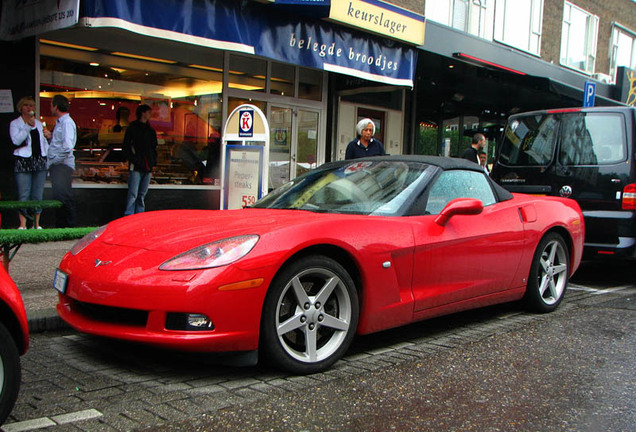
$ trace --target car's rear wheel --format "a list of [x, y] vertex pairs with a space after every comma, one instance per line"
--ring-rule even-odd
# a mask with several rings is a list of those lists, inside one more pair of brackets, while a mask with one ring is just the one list
[[0, 425], [2, 425], [10, 413], [14, 405], [18, 395], [21, 378], [20, 360], [18, 351], [14, 341], [9, 332], [1, 322], [0, 324]]
[[274, 365], [294, 373], [305, 374], [318, 372], [327, 369], [345, 353], [351, 343], [356, 331], [359, 313], [358, 298], [354, 283], [347, 271], [334, 260], [323, 256], [308, 256], [294, 262], [281, 271], [272, 283], [265, 301], [261, 329], [261, 350]]
[[551, 312], [558, 307], [564, 296], [569, 277], [569, 253], [565, 241], [559, 234], [549, 232], [540, 242], [535, 252], [531, 268], [526, 292], [524, 300], [528, 308], [537, 312]]

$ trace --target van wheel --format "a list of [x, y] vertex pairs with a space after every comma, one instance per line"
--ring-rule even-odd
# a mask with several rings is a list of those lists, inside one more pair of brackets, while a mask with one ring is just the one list
[[4, 325], [0, 322], [0, 424], [1, 426], [9, 415], [14, 405], [18, 395], [21, 378], [20, 360], [18, 350], [12, 337]]
[[569, 277], [569, 253], [564, 240], [558, 233], [548, 233], [540, 242], [535, 252], [527, 285], [524, 301], [527, 308], [533, 311], [542, 313], [554, 311], [558, 307], [564, 296]]

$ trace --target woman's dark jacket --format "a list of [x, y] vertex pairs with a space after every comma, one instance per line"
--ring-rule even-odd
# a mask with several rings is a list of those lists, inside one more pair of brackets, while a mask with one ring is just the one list
[[135, 120], [128, 127], [125, 134], [123, 146], [123, 150], [130, 165], [131, 170], [143, 172], [150, 172], [157, 162], [157, 138], [155, 130], [148, 124]]

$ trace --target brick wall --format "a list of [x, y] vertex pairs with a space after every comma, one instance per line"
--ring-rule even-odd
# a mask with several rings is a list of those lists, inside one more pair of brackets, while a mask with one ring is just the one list
[[[573, 0], [569, 2], [584, 10], [599, 17], [599, 24], [596, 56], [597, 56], [595, 72], [608, 74], [610, 63], [610, 47], [612, 24], [616, 22], [636, 33], [636, 3], [632, 0]], [[541, 56], [543, 60], [559, 64], [564, 0], [544, 0], [543, 31], [541, 49]]]

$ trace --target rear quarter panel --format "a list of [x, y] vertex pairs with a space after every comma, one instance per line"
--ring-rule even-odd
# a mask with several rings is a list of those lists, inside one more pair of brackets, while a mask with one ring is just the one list
[[514, 194], [522, 208], [526, 208], [525, 212], [521, 211], [520, 216], [526, 219], [525, 228], [535, 246], [533, 250], [529, 250], [530, 256], [524, 258], [522, 262], [524, 274], [529, 274], [533, 254], [542, 237], [551, 231], [559, 232], [565, 239], [569, 246], [570, 258], [570, 276], [574, 273], [580, 264], [583, 250], [585, 226], [582, 212], [577, 202], [573, 199], [554, 197], [537, 197], [520, 194]]

